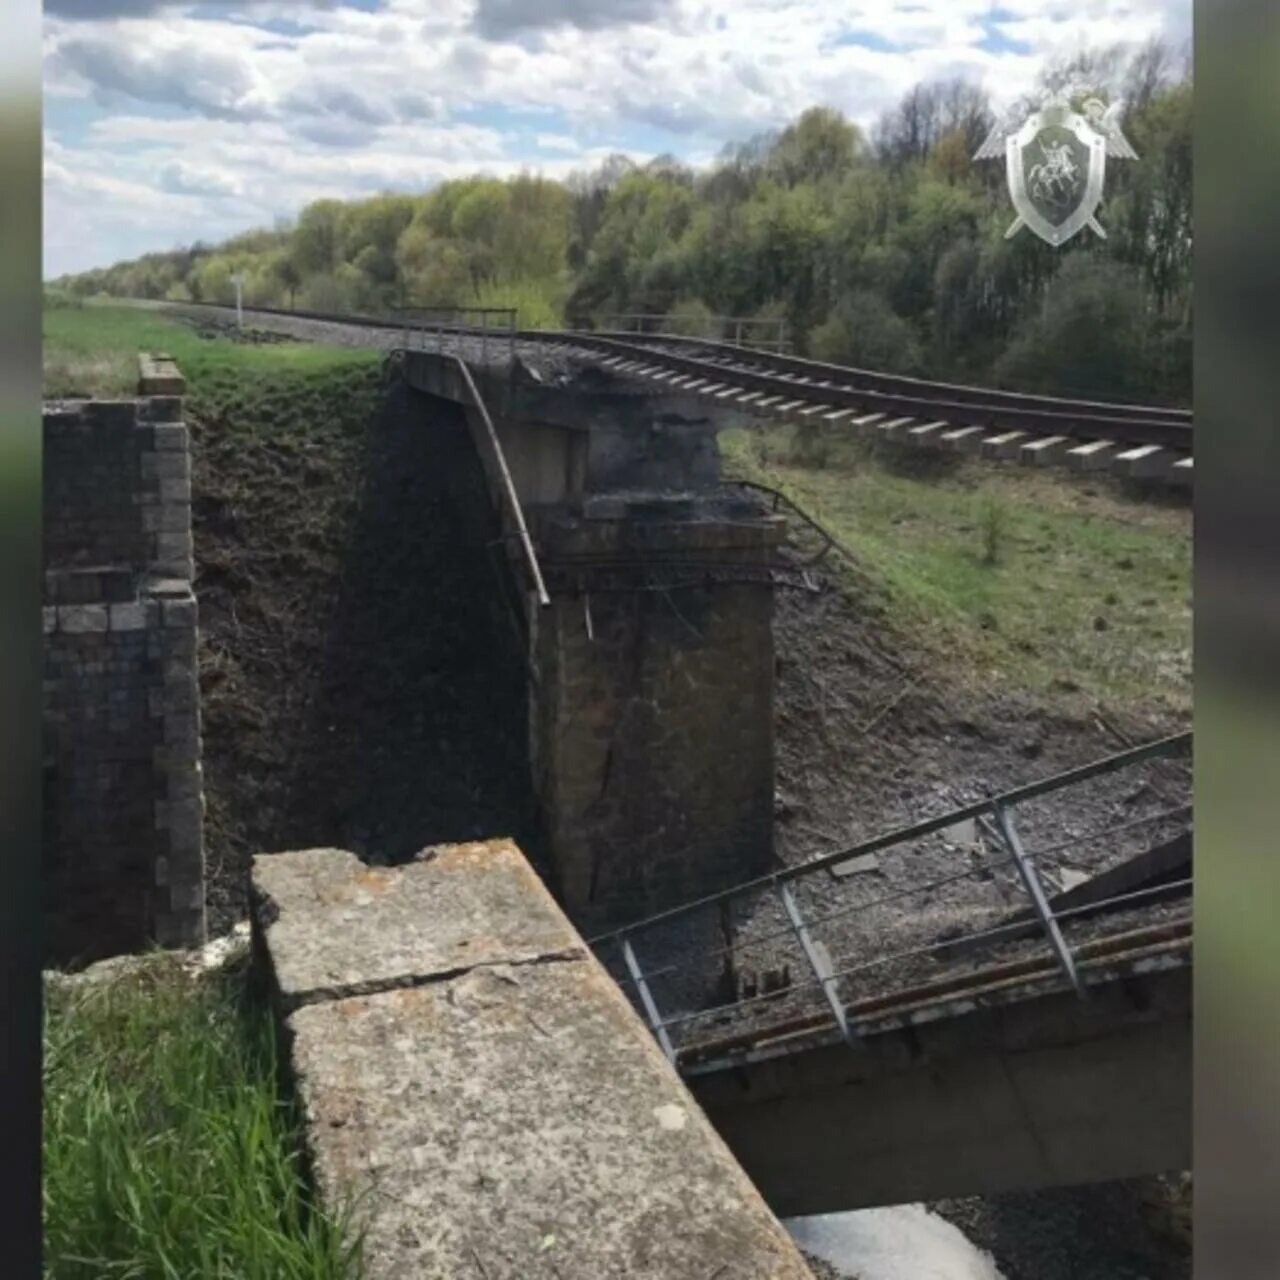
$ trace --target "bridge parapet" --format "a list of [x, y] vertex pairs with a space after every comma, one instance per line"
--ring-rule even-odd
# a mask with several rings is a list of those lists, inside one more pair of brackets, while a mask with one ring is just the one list
[[435, 848], [397, 869], [368, 868], [350, 852], [314, 850], [258, 856], [252, 869], [256, 955], [267, 965], [284, 1027], [319, 1188], [328, 1206], [351, 1203], [365, 1235], [366, 1278], [476, 1276], [496, 1280], [652, 1280], [724, 1274], [747, 1280], [811, 1280], [799, 1254], [630, 1009], [513, 844], [497, 841]]

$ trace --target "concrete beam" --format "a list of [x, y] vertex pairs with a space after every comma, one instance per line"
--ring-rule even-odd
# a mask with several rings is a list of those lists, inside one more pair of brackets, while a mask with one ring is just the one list
[[268, 969], [283, 1017], [317, 1183], [326, 1206], [350, 1204], [365, 1235], [365, 1280], [474, 1277], [490, 1280], [643, 1280], [730, 1275], [748, 1280], [812, 1280], [796, 1249], [715, 1133], [622, 995], [573, 930], [513, 844], [495, 841], [427, 850], [425, 860], [395, 869], [368, 868], [349, 852], [313, 850], [255, 857], [252, 876], [255, 955]]

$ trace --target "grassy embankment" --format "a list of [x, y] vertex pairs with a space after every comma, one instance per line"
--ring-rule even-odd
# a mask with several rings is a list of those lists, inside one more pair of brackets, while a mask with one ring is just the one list
[[198, 412], [209, 410], [233, 411], [270, 392], [273, 383], [290, 393], [316, 386], [317, 381], [377, 363], [380, 352], [289, 342], [256, 344], [227, 338], [202, 338], [193, 327], [157, 312], [121, 305], [79, 305], [46, 305], [43, 321], [44, 350], [44, 393], [47, 397], [128, 396], [135, 394], [138, 351], [163, 349], [175, 358], [188, 380], [192, 406]]
[[277, 1092], [274, 1033], [267, 1010], [249, 997], [241, 971], [195, 977], [184, 973], [172, 960], [160, 958], [132, 973], [79, 986], [47, 983], [44, 1039], [43, 1180], [46, 1280], [101, 1280], [145, 1276], [165, 1280], [236, 1276], [237, 1280], [343, 1280], [359, 1275], [359, 1240], [344, 1221], [328, 1217], [314, 1207], [302, 1167], [300, 1125], [295, 1110]]
[[1123, 494], [1110, 479], [968, 461], [938, 468], [932, 476], [907, 473], [922, 464], [918, 453], [899, 462], [866, 443], [830, 432], [807, 442], [788, 427], [734, 430], [721, 438], [728, 471], [778, 487], [825, 523], [859, 558], [894, 630], [935, 670], [972, 687], [1020, 691], [1053, 706], [1077, 702], [1158, 716], [1185, 714], [1190, 704], [1191, 584], [1190, 513], [1185, 506]]

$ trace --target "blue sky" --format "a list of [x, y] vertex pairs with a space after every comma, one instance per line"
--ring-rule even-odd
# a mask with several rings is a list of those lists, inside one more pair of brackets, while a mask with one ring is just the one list
[[529, 169], [560, 177], [618, 150], [639, 159], [668, 151], [694, 164], [707, 164], [723, 144], [778, 126], [815, 102], [836, 107], [866, 127], [916, 82], [963, 74], [986, 86], [998, 105], [1025, 94], [1044, 62], [1090, 46], [1189, 36], [1191, 0], [1004, 0], [999, 6], [972, 0], [836, 3], [829, 0], [289, 0], [45, 0], [45, 275], [56, 275], [287, 219], [312, 198], [425, 189], [448, 177]]

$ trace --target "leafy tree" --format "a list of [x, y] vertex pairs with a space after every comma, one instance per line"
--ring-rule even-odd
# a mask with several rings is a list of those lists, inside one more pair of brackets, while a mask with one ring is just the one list
[[341, 226], [345, 207], [339, 200], [325, 199], [312, 202], [301, 211], [293, 237], [295, 260], [301, 272], [305, 275], [332, 272], [340, 260]]
[[852, 168], [863, 147], [862, 135], [858, 127], [832, 108], [814, 107], [805, 112], [779, 136], [770, 151], [768, 165], [788, 187], [842, 176]]
[[829, 107], [813, 106], [782, 129], [728, 144], [710, 168], [696, 172], [668, 155], [639, 165], [621, 154], [559, 182], [528, 173], [502, 180], [482, 175], [452, 180], [419, 195], [384, 194], [357, 201], [317, 200], [293, 222], [247, 231], [215, 247], [198, 243], [79, 274], [62, 282], [67, 294], [231, 300], [230, 272], [244, 271], [249, 300], [332, 310], [380, 308], [395, 300], [440, 305], [515, 305], [524, 323], [589, 325], [612, 313], [640, 311], [707, 332], [726, 316], [784, 318], [796, 350], [874, 367], [1071, 393], [1183, 401], [1191, 389], [1192, 83], [1186, 54], [1155, 40], [1136, 51], [1094, 48], [1048, 66], [1024, 105], [1030, 107], [1051, 89], [1128, 101], [1123, 126], [1140, 158], [1108, 166], [1105, 243], [1085, 234], [1058, 250], [1027, 234], [1004, 238], [1012, 217], [1001, 166], [971, 159], [994, 119], [985, 90], [959, 78], [917, 84], [876, 122], [868, 144], [858, 127]]

